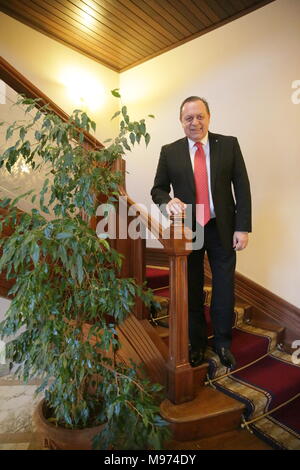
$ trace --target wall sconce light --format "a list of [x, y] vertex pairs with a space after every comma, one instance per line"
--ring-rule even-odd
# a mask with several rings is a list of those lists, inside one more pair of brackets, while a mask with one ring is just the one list
[[76, 107], [84, 111], [96, 111], [103, 106], [105, 98], [105, 93], [103, 85], [91, 75], [87, 72], [80, 69], [69, 68], [62, 71], [61, 81], [66, 86], [69, 98]]

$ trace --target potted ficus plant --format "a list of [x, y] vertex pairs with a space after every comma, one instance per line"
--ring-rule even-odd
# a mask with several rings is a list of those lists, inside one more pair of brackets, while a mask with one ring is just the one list
[[[0, 205], [6, 212], [0, 223], [0, 232], [4, 226], [13, 226], [13, 232], [0, 240], [1, 251], [0, 272], [5, 271], [7, 278], [16, 280], [11, 290], [12, 301], [0, 329], [1, 337], [17, 335], [7, 346], [7, 356], [20, 366], [16, 372], [24, 381], [38, 377], [43, 380], [36, 392], [43, 392], [44, 398], [36, 413], [36, 420], [46, 434], [50, 448], [91, 448], [93, 440], [93, 448], [134, 449], [159, 449], [169, 432], [166, 424], [160, 417], [158, 404], [156, 400], [161, 388], [139, 374], [135, 365], [129, 366], [118, 363], [116, 356], [119, 346], [116, 328], [132, 310], [137, 295], [149, 306], [152, 299], [151, 292], [136, 283], [134, 279], [119, 277], [122, 257], [111, 247], [107, 240], [99, 238], [89, 225], [88, 219], [95, 215], [95, 193], [105, 195], [108, 202], [115, 200], [122, 175], [112, 170], [114, 162], [143, 137], [147, 145], [150, 139], [144, 120], [131, 122], [125, 106], [114, 115], [121, 117], [119, 135], [103, 149], [91, 149], [84, 145], [83, 131], [95, 130], [95, 124], [83, 111], [75, 110], [68, 122], [64, 122], [46, 106], [37, 106], [39, 101], [20, 97], [17, 104], [24, 107], [32, 117], [24, 122], [15, 122], [7, 127], [6, 138], [15, 138], [15, 142], [0, 155], [0, 165], [11, 173], [20, 159], [33, 172], [44, 172], [43, 184], [38, 193], [33, 189], [14, 200], [3, 198]], [[36, 207], [26, 212], [18, 212], [17, 205], [21, 198], [29, 198]], [[53, 432], [58, 430], [66, 433], [57, 444]], [[76, 441], [82, 430], [86, 431], [84, 441]], [[115, 89], [113, 95], [120, 96]], [[35, 137], [28, 138], [29, 133]]]

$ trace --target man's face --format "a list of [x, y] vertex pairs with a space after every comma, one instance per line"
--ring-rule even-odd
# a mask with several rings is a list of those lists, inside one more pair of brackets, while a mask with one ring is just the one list
[[210, 116], [207, 111], [205, 104], [201, 100], [194, 101], [185, 103], [182, 109], [181, 119], [181, 123], [186, 136], [192, 140], [196, 142], [200, 140], [205, 137], [208, 131], [210, 120]]

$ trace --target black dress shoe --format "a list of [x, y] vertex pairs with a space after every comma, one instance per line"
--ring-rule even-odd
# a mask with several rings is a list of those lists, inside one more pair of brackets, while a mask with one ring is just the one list
[[204, 362], [204, 358], [205, 352], [204, 350], [196, 350], [190, 349], [189, 354], [189, 360], [192, 367], [196, 367], [200, 365]]
[[234, 369], [236, 365], [236, 361], [235, 358], [231, 352], [230, 349], [223, 347], [219, 347], [221, 348], [215, 348], [215, 351], [218, 355], [222, 364], [226, 367], [230, 369]]

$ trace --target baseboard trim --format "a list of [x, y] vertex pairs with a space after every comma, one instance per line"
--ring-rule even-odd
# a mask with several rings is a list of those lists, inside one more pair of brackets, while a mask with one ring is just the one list
[[293, 341], [300, 338], [300, 309], [250, 279], [239, 273], [236, 273], [235, 290], [237, 297], [252, 305], [252, 321], [267, 319], [285, 328], [283, 335], [283, 343], [290, 346]]
[[[283, 335], [283, 341], [286, 346], [290, 347], [294, 340], [300, 339], [300, 309], [240, 273], [236, 272], [235, 283], [235, 293], [237, 299], [252, 306], [251, 315], [252, 321], [266, 321], [285, 328]], [[168, 266], [168, 257], [164, 250], [159, 248], [149, 248], [146, 248], [146, 256], [147, 264], [162, 266]], [[211, 280], [211, 272], [207, 258], [205, 261], [205, 278], [209, 284]]]

